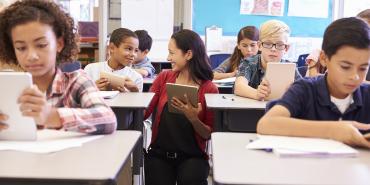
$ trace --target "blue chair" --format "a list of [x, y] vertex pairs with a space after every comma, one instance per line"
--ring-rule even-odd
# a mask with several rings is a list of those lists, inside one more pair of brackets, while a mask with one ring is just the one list
[[78, 61], [73, 61], [75, 62], [64, 63], [60, 64], [60, 68], [62, 71], [63, 72], [73, 72], [73, 71], [81, 69], [81, 63]]
[[307, 61], [305, 61], [307, 57], [309, 54], [303, 54], [299, 56], [297, 62], [297, 67], [305, 66], [306, 62]]
[[231, 56], [231, 54], [212, 54], [214, 55], [210, 55], [210, 59], [212, 70], [218, 67], [223, 61]]
[[307, 72], [308, 68], [307, 66], [301, 66], [297, 68], [299, 72], [302, 77], [305, 77]]

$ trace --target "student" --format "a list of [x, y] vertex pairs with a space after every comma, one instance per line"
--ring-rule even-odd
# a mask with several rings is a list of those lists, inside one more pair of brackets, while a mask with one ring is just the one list
[[136, 57], [132, 66], [133, 70], [134, 69], [144, 77], [148, 77], [151, 78], [155, 75], [155, 70], [148, 57], [147, 56], [151, 48], [152, 44], [152, 39], [148, 33], [144, 30], [136, 30], [135, 33], [138, 37], [139, 41], [139, 49]]
[[[24, 116], [33, 117], [38, 126], [55, 129], [61, 129], [89, 133], [102, 133], [106, 134], [114, 132], [116, 128], [116, 118], [113, 112], [98, 95], [98, 90], [93, 82], [81, 71], [66, 73], [61, 72], [57, 67], [57, 63], [71, 62], [78, 49], [76, 44], [77, 38], [74, 32], [74, 22], [72, 18], [60, 8], [57, 4], [52, 1], [38, 0], [28, 0], [26, 1], [17, 1], [5, 9], [0, 14], [0, 56], [0, 60], [19, 66], [25, 71], [31, 73], [33, 81], [35, 85], [30, 88], [25, 89], [18, 99], [20, 106], [20, 110]], [[0, 119], [3, 123], [9, 115], [1, 115]]]
[[[365, 9], [367, 10], [364, 10], [357, 15], [357, 17], [361, 18], [362, 19], [367, 22], [370, 27], [370, 9]], [[368, 71], [365, 81], [365, 82], [370, 84], [370, 72]]]
[[315, 49], [307, 56], [306, 61], [306, 66], [304, 66], [297, 69], [303, 71], [299, 74], [306, 74], [303, 76], [308, 77], [313, 77], [324, 74], [326, 70], [326, 67], [319, 61], [319, 57], [321, 50], [319, 49]]
[[258, 47], [257, 42], [259, 39], [259, 31], [256, 27], [252, 26], [246, 26], [241, 29], [238, 34], [237, 39], [237, 45], [234, 50], [233, 54], [219, 65], [215, 70], [214, 68], [214, 79], [217, 80], [226, 78], [235, 77], [237, 73], [239, 65], [241, 60], [256, 55], [258, 51]]
[[[270, 94], [270, 87], [269, 83], [264, 77], [268, 61], [269, 62], [289, 62], [282, 59], [283, 55], [289, 50], [288, 40], [290, 33], [290, 29], [284, 22], [276, 20], [270, 20], [264, 23], [263, 23], [260, 29], [260, 36], [258, 44], [259, 49], [261, 53], [249, 58], [242, 60], [240, 65], [235, 83], [235, 88], [234, 93], [237, 95], [253, 99], [260, 100], [265, 100]], [[295, 78], [296, 80], [301, 78], [299, 73], [296, 69]]]
[[125, 85], [118, 87], [117, 91], [118, 90], [122, 92], [128, 91], [133, 92], [141, 92], [143, 88], [143, 77], [129, 66], [133, 63], [138, 51], [139, 41], [136, 34], [130, 30], [125, 28], [119, 28], [114, 30], [110, 38], [109, 45], [110, 58], [104, 62], [98, 62], [87, 65], [84, 70], [88, 74], [90, 78], [94, 80], [97, 86], [101, 90], [113, 90], [109, 83], [108, 79], [104, 78], [100, 78], [100, 72], [107, 72], [119, 75], [125, 77], [129, 77], [122, 83]]
[[370, 129], [370, 85], [366, 84], [361, 84], [368, 70], [370, 61], [370, 30], [367, 24], [358, 18], [351, 17], [337, 20], [330, 24], [324, 34], [322, 49], [319, 59], [327, 65], [327, 74], [313, 78], [308, 78], [295, 82], [284, 95], [260, 120], [257, 127], [257, 132], [261, 134], [267, 134], [293, 136], [312, 137], [332, 139], [340, 141], [350, 145], [366, 147], [370, 148], [370, 142], [365, 140], [359, 130], [367, 133]]
[[370, 9], [367, 9], [362, 11], [356, 16], [362, 19], [368, 23], [370, 26]]
[[[145, 114], [145, 118], [149, 117], [156, 108], [155, 119], [152, 128], [152, 140], [146, 157], [145, 166], [146, 184], [151, 185], [186, 185], [190, 184], [195, 185], [207, 185], [207, 179], [209, 171], [208, 157], [206, 153], [206, 142], [210, 137], [213, 126], [214, 116], [212, 112], [206, 108], [205, 93], [218, 93], [218, 89], [212, 82], [213, 75], [203, 42], [199, 36], [195, 32], [188, 30], [182, 30], [172, 35], [171, 39], [168, 46], [169, 54], [167, 60], [172, 64], [172, 70], [161, 72], [154, 82], [150, 90], [155, 94]], [[189, 102], [183, 102], [174, 97], [169, 103], [167, 99], [166, 83], [172, 83], [190, 85], [199, 87], [199, 91], [198, 95], [199, 99], [198, 108], [193, 107]], [[167, 104], [171, 104], [176, 108], [185, 114], [169, 113]]]

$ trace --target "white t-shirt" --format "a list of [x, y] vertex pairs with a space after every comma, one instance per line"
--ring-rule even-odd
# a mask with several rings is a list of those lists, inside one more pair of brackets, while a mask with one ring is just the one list
[[345, 112], [350, 105], [351, 104], [353, 103], [353, 95], [351, 94], [346, 97], [347, 98], [341, 99], [336, 98], [332, 96], [331, 95], [331, 100], [337, 107], [342, 114]]
[[101, 71], [108, 72], [122, 76], [130, 78], [137, 86], [139, 90], [139, 92], [142, 92], [143, 88], [143, 78], [140, 74], [130, 67], [127, 66], [122, 69], [118, 70], [114, 70], [109, 66], [107, 61], [103, 62], [100, 62], [92, 63], [88, 65], [84, 68], [85, 71], [88, 75], [94, 82], [100, 78], [100, 73]]

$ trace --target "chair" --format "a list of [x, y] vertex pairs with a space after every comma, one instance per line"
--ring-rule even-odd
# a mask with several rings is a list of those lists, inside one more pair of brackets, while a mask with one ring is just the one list
[[210, 59], [212, 70], [218, 67], [223, 61], [231, 56], [231, 54], [212, 54], [214, 55], [210, 55]]
[[299, 56], [297, 62], [297, 67], [305, 66], [306, 62], [307, 61], [305, 61], [307, 57], [309, 54], [303, 54]]
[[307, 72], [308, 68], [307, 66], [301, 66], [297, 68], [299, 72], [302, 77], [305, 77]]
[[73, 61], [75, 62], [64, 63], [60, 64], [60, 68], [62, 71], [63, 72], [72, 72], [76, 70], [81, 69], [81, 63], [78, 61]]

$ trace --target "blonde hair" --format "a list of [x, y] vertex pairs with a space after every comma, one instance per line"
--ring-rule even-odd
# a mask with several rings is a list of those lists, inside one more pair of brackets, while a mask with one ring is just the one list
[[287, 43], [290, 35], [290, 29], [288, 25], [281, 21], [277, 20], [270, 20], [263, 23], [260, 28], [260, 41], [263, 41], [267, 39], [271, 39], [278, 38], [282, 36], [284, 36], [286, 40]]

